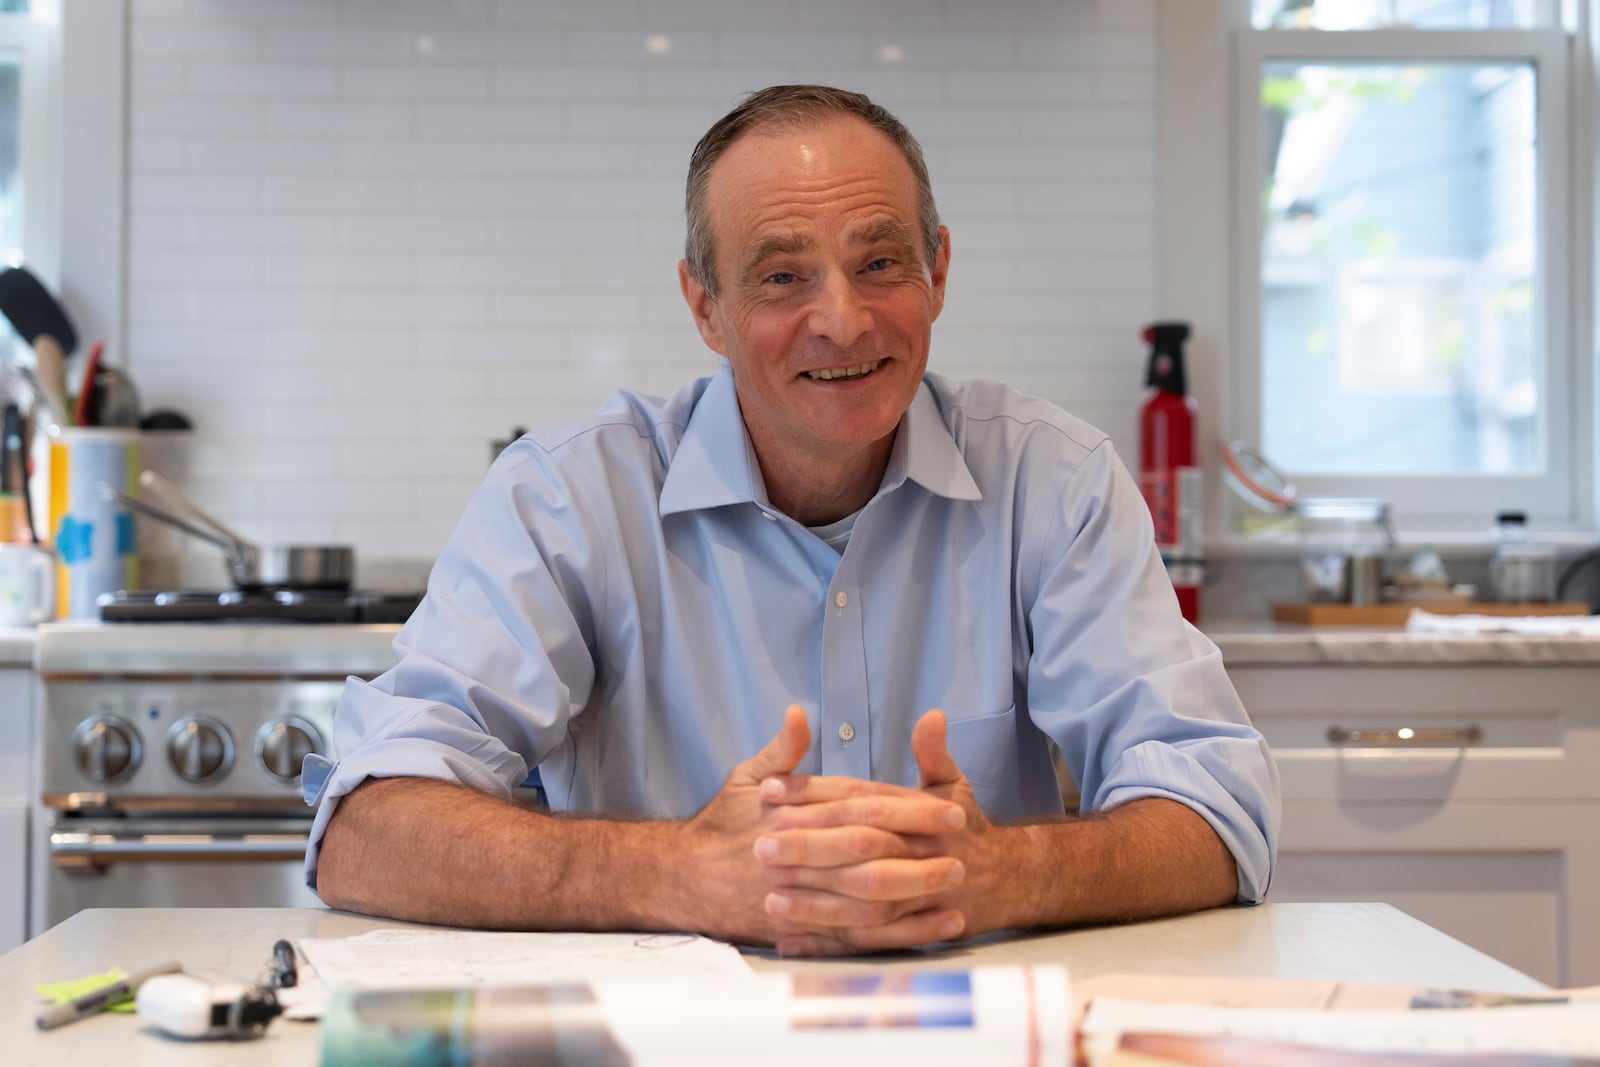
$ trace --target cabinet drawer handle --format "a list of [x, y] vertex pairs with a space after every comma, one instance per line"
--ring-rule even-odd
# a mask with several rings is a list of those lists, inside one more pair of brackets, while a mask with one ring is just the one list
[[1477, 724], [1452, 728], [1429, 728], [1421, 729], [1406, 727], [1387, 729], [1366, 729], [1334, 726], [1327, 728], [1326, 739], [1330, 744], [1340, 745], [1383, 746], [1445, 745], [1461, 745], [1476, 744], [1482, 740], [1483, 731]]

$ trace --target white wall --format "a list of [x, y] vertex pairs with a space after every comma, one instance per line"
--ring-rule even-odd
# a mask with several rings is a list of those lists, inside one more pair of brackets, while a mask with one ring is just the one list
[[[365, 558], [432, 557], [486, 466], [490, 438], [588, 410], [623, 384], [661, 393], [713, 368], [676, 291], [684, 168], [696, 138], [744, 92], [779, 81], [823, 81], [865, 91], [895, 111], [923, 141], [954, 251], [949, 295], [930, 366], [950, 374], [994, 376], [1053, 399], [1111, 432], [1130, 461], [1144, 359], [1137, 332], [1156, 308], [1156, 29], [1151, 0], [137, 0], [129, 0], [128, 366], [151, 404], [181, 406], [198, 420], [188, 484], [223, 517], [264, 539], [355, 541]], [[670, 38], [670, 52], [648, 51], [651, 36]]]

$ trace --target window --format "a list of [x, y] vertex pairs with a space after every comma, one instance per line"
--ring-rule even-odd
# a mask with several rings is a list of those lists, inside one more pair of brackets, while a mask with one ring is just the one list
[[1568, 126], [1573, 107], [1572, 40], [1554, 0], [1256, 0], [1240, 13], [1235, 35], [1238, 299], [1230, 433], [1258, 443], [1263, 454], [1308, 491], [1386, 497], [1402, 527], [1482, 529], [1500, 508], [1525, 509], [1546, 527], [1587, 525], [1591, 467], [1577, 456], [1592, 446], [1590, 406], [1581, 393], [1589, 375], [1574, 351], [1574, 308], [1592, 303], [1575, 288], [1573, 220], [1587, 217], [1572, 168], [1592, 142]]
[[18, 265], [26, 259], [31, 269], [50, 285], [58, 272], [57, 190], [54, 169], [57, 133], [51, 120], [55, 71], [54, 6], [26, 0], [0, 0], [0, 266]]

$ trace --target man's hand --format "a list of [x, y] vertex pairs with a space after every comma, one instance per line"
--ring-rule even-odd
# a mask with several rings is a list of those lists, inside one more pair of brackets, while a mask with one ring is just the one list
[[[762, 797], [771, 803], [793, 807], [793, 823], [804, 827], [810, 812], [831, 810], [852, 803], [865, 824], [831, 832], [795, 828], [757, 840], [757, 851], [780, 878], [780, 885], [767, 899], [767, 910], [795, 929], [777, 940], [778, 951], [787, 955], [833, 955], [898, 948], [974, 935], [1007, 925], [1011, 899], [1018, 891], [1006, 860], [1007, 832], [994, 827], [977, 803], [975, 793], [946, 747], [946, 717], [936, 709], [925, 714], [914, 728], [911, 743], [920, 774], [920, 790], [855, 779], [802, 776], [774, 777], [762, 783]], [[876, 832], [874, 808], [918, 796], [938, 797], [961, 807], [965, 819], [930, 836], [900, 835], [898, 849], [885, 845], [872, 854], [837, 846], [836, 841], [859, 841]], [[962, 873], [941, 883], [934, 872], [958, 870]]]
[[[683, 854], [689, 865], [678, 906], [686, 927], [736, 942], [779, 944], [814, 927], [790, 921], [782, 912], [782, 889], [793, 890], [814, 866], [832, 867], [845, 862], [858, 872], [845, 880], [867, 895], [869, 903], [854, 914], [859, 924], [889, 928], [884, 945], [920, 943], [945, 937], [954, 919], [943, 913], [927, 914], [927, 894], [959, 885], [963, 873], [959, 862], [939, 853], [934, 837], [964, 823], [962, 807], [930, 793], [902, 789], [847, 795], [849, 785], [814, 803], [770, 803], [774, 782], [857, 783], [853, 780], [804, 776], [788, 777], [810, 748], [809, 730], [803, 708], [790, 706], [782, 730], [759, 753], [737, 766], [715, 798], [682, 827]], [[777, 859], [785, 844], [793, 852], [810, 857], [810, 863], [797, 866]]]

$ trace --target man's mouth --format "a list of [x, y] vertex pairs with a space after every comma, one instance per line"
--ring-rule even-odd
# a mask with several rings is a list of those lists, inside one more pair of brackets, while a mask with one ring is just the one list
[[884, 360], [880, 359], [844, 368], [818, 370], [805, 372], [806, 376], [815, 381], [850, 380], [862, 377], [876, 370]]

